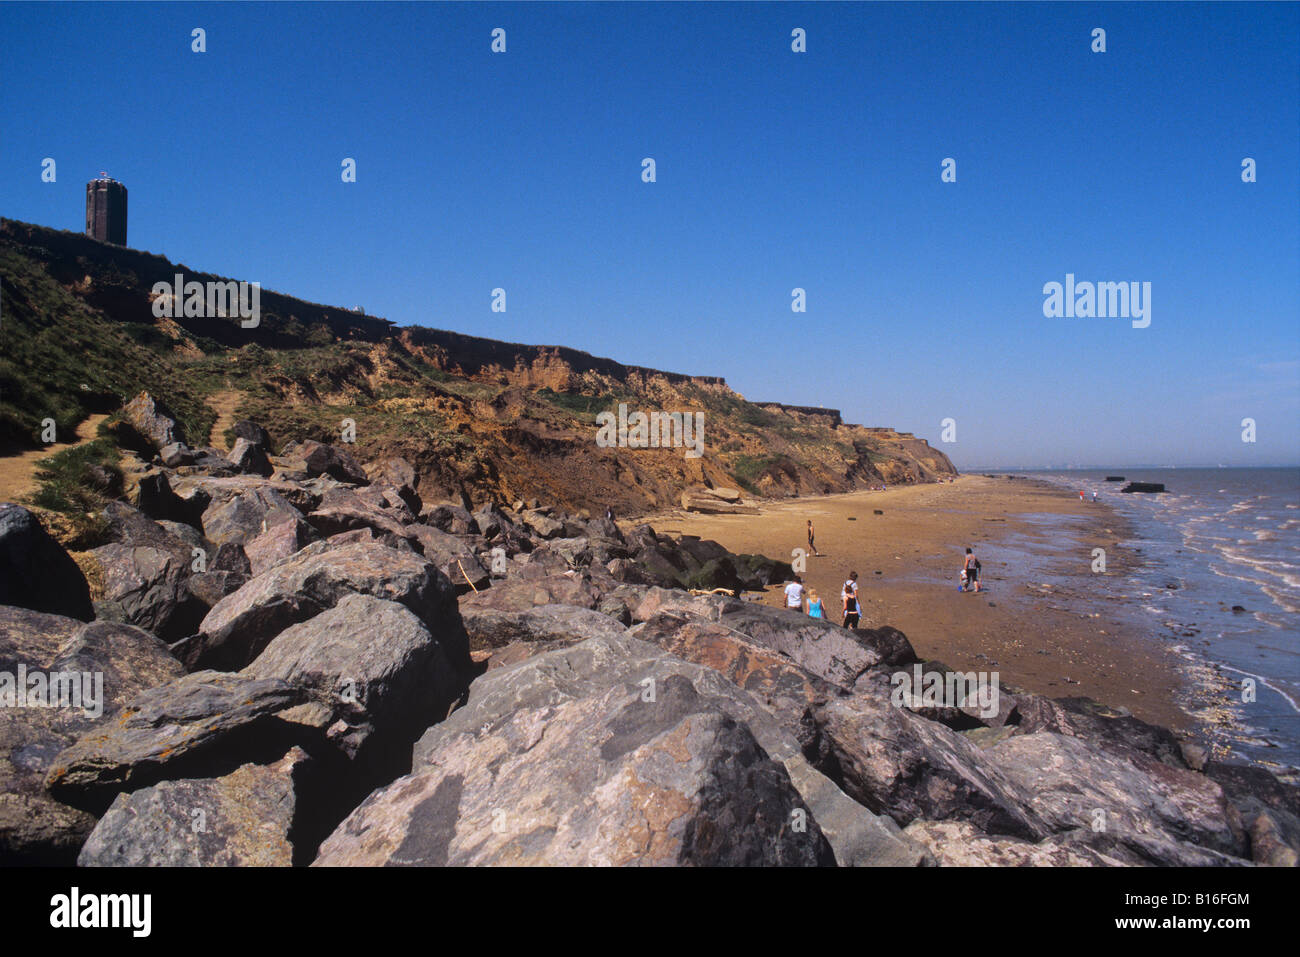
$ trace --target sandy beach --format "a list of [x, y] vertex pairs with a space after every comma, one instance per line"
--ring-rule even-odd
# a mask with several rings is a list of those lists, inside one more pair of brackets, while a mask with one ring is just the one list
[[[708, 515], [675, 511], [645, 518], [657, 531], [695, 535], [716, 540], [732, 551], [759, 553], [790, 560], [792, 549], [806, 546], [806, 520], [813, 520], [820, 557], [808, 556], [805, 583], [821, 595], [830, 616], [840, 619], [840, 586], [851, 570], [858, 570], [864, 628], [889, 624], [903, 631], [923, 658], [939, 660], [960, 670], [997, 671], [1003, 684], [1057, 697], [1084, 696], [1128, 709], [1139, 718], [1172, 728], [1188, 728], [1192, 722], [1180, 705], [1186, 699], [1177, 659], [1161, 642], [1146, 634], [1129, 608], [1094, 591], [1093, 548], [1105, 548], [1108, 576], [1122, 575], [1128, 557], [1118, 543], [1126, 537], [1122, 518], [1104, 504], [1080, 502], [1076, 494], [1038, 482], [971, 475], [951, 483], [917, 485], [839, 495], [761, 502], [761, 515]], [[968, 544], [980, 559], [985, 590], [977, 594], [958, 591], [958, 573]], [[781, 605], [781, 588], [772, 587], [762, 600]]]

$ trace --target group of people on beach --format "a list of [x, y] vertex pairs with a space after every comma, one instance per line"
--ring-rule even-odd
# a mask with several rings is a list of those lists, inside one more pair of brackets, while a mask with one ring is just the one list
[[[805, 588], [801, 576], [796, 573], [784, 589], [785, 608], [805, 613], [812, 618], [824, 618], [828, 617], [822, 600], [815, 589]], [[854, 628], [858, 625], [861, 613], [857, 583], [858, 571], [851, 571], [848, 578], [841, 587], [841, 601], [843, 617], [842, 627]], [[971, 547], [967, 547], [960, 575], [959, 591], [981, 592], [982, 588], [980, 580], [980, 564]], [[808, 547], [812, 556], [821, 557], [815, 546], [815, 529], [812, 520], [807, 520], [806, 527]]]
[[[814, 618], [827, 618], [822, 600], [815, 589], [805, 589], [800, 575], [796, 574], [785, 589], [785, 602], [788, 609], [798, 611]], [[857, 579], [858, 575], [857, 571], [851, 571], [841, 590], [841, 598], [843, 617], [842, 627], [855, 628], [860, 620], [860, 610]]]

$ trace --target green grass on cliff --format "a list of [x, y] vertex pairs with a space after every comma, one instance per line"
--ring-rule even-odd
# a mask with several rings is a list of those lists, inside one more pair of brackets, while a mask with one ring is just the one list
[[0, 246], [0, 284], [3, 288], [3, 321], [0, 325], [0, 444], [16, 447], [37, 446], [43, 418], [53, 418], [60, 432], [70, 433], [88, 413], [112, 411], [143, 389], [152, 392], [174, 410], [186, 435], [205, 434], [214, 418], [198, 394], [177, 374], [169, 351], [172, 342], [158, 343], [155, 336], [142, 330], [154, 327], [111, 322], [50, 275], [44, 264], [11, 248]]

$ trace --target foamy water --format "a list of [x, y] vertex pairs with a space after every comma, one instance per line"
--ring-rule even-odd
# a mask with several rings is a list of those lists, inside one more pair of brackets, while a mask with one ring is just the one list
[[[1300, 767], [1300, 517], [1300, 469], [1158, 469], [1025, 473], [1097, 496], [1132, 521], [1136, 536], [1129, 544], [1139, 558], [1118, 581], [1112, 574], [1104, 584], [1107, 597], [1134, 603], [1146, 613], [1153, 639], [1164, 640], [1188, 663], [1190, 710], [1204, 721], [1215, 748], [1286, 769]], [[1163, 482], [1170, 491], [1163, 494], [1120, 493], [1124, 483], [1105, 483], [1106, 474], [1123, 474], [1127, 481]], [[1243, 683], [1253, 683], [1256, 701], [1242, 702]]]

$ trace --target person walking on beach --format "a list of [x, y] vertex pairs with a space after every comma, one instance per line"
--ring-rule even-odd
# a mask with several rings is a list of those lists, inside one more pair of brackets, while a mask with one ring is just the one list
[[967, 547], [963, 569], [966, 573], [967, 584], [970, 590], [977, 592], [981, 590], [979, 579], [979, 574], [980, 564], [977, 558], [974, 556], [972, 548]]
[[814, 536], [814, 528], [812, 520], [807, 520], [807, 533], [808, 545], [810, 550], [814, 556], [820, 556], [815, 547]]
[[816, 591], [810, 589], [808, 593], [808, 613], [809, 617], [824, 619], [825, 615], [821, 599]]
[[787, 609], [804, 613], [804, 588], [799, 575], [795, 575], [792, 580], [786, 587], [784, 591], [785, 595], [785, 604]]
[[852, 570], [842, 589], [842, 596], [844, 617], [842, 626], [846, 628], [856, 628], [860, 619], [860, 608], [858, 600], [857, 572]]

